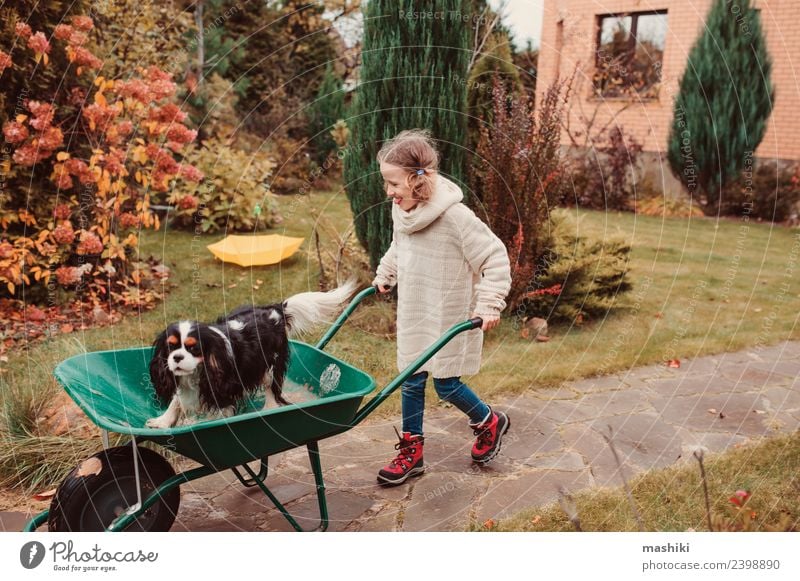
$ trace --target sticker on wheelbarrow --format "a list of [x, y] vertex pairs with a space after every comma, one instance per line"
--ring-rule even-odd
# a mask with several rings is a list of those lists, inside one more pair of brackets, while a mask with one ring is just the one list
[[331, 363], [323, 372], [320, 377], [320, 391], [322, 395], [326, 395], [337, 388], [341, 377], [341, 371], [338, 365]]

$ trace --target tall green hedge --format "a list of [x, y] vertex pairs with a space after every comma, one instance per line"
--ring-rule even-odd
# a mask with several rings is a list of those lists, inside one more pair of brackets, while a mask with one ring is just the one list
[[404, 129], [428, 128], [438, 142], [442, 161], [440, 169], [444, 174], [458, 183], [463, 184], [465, 154], [467, 69], [470, 55], [468, 33], [471, 29], [471, 14], [468, 0], [437, 0], [422, 4], [409, 0], [370, 0], [364, 8], [364, 31], [360, 80], [348, 121], [351, 134], [344, 161], [345, 186], [355, 218], [356, 234], [369, 254], [373, 269], [390, 244], [392, 235], [390, 205], [386, 202], [381, 177], [375, 156], [382, 143]]

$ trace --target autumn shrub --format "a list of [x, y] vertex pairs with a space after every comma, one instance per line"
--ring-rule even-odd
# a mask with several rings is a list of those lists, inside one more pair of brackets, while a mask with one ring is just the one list
[[174, 208], [174, 225], [194, 229], [198, 226], [202, 232], [232, 231], [251, 231], [272, 227], [278, 215], [275, 197], [269, 192], [267, 181], [275, 164], [263, 153], [249, 153], [233, 147], [218, 139], [212, 138], [186, 152], [185, 159], [200, 170], [205, 176], [205, 180], [200, 184], [184, 182], [175, 186], [167, 199]]
[[626, 133], [622, 127], [615, 125], [609, 129], [591, 137], [588, 142], [587, 146], [573, 152], [571, 177], [573, 194], [567, 198], [568, 203], [584, 208], [627, 211], [634, 209], [640, 170], [640, 159], [643, 149], [642, 144], [632, 135]]
[[551, 209], [562, 201], [565, 190], [566, 166], [560, 155], [561, 116], [563, 109], [562, 93], [563, 83], [554, 84], [545, 93], [536, 114], [527, 97], [511, 97], [500, 81], [495, 78], [493, 92], [493, 123], [482, 128], [477, 153], [481, 164], [482, 200], [485, 214], [492, 229], [507, 247], [512, 269], [512, 283], [508, 298], [510, 309], [516, 308], [533, 278], [537, 258], [546, 251], [548, 222]]
[[[52, 299], [57, 288], [73, 291], [89, 303], [151, 304], [158, 292], [148, 282], [151, 264], [137, 259], [138, 229], [159, 227], [158, 217], [150, 210], [153, 196], [163, 196], [177, 180], [200, 181], [203, 176], [196, 168], [175, 158], [197, 135], [183, 124], [186, 115], [173, 101], [177, 87], [168, 74], [155, 67], [140, 70], [127, 81], [115, 81], [96, 76], [103, 63], [87, 46], [87, 35], [94, 26], [91, 17], [76, 16], [46, 34], [18, 21], [15, 28], [27, 49], [15, 49], [12, 54], [0, 52], [0, 69], [39, 63], [36, 68], [61, 75], [71, 83], [61, 86], [51, 100], [40, 100], [36, 94], [21, 101], [17, 114], [3, 125], [4, 140], [13, 154], [4, 167], [0, 206], [0, 296], [39, 298], [45, 293]], [[59, 55], [50, 64], [63, 62], [68, 71], [48, 71], [49, 54]]]
[[574, 223], [563, 216], [553, 216], [547, 234], [544, 253], [538, 257], [535, 274], [528, 288], [519, 299], [516, 314], [524, 317], [537, 316], [552, 322], [573, 322], [580, 324], [583, 320], [603, 316], [616, 304], [617, 298], [632, 288], [629, 277], [631, 245], [624, 239], [617, 237], [594, 239], [579, 236]]
[[722, 213], [727, 215], [746, 216], [759, 220], [781, 222], [796, 217], [800, 200], [800, 165], [783, 166], [775, 159], [756, 164], [751, 157], [751, 163], [746, 166], [740, 177], [727, 187], [720, 201]]

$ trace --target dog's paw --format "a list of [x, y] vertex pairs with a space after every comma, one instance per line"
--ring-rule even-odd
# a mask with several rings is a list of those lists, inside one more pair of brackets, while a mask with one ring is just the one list
[[156, 429], [166, 429], [172, 427], [170, 423], [159, 416], [158, 418], [152, 418], [146, 421], [145, 426], [149, 428]]

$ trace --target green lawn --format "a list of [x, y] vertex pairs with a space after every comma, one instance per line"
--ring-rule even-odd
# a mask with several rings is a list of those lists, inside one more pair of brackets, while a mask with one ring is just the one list
[[[482, 373], [470, 382], [484, 397], [557, 385], [564, 381], [672, 359], [690, 357], [797, 338], [798, 256], [800, 252], [800, 231], [764, 224], [747, 225], [737, 221], [643, 217], [625, 213], [580, 212], [575, 224], [581, 234], [597, 236], [623, 235], [632, 241], [631, 277], [635, 290], [620, 299], [617, 307], [603, 319], [552, 329], [548, 343], [533, 343], [521, 338], [516, 320], [507, 319], [487, 336]], [[270, 303], [301, 291], [316, 290], [319, 270], [311, 235], [316, 213], [325, 223], [321, 243], [330, 247], [331, 228], [343, 237], [353, 227], [349, 206], [343, 193], [316, 193], [312, 196], [280, 198], [284, 222], [276, 232], [308, 238], [300, 252], [279, 266], [245, 269], [216, 261], [205, 247], [221, 237], [174, 231], [144, 232], [141, 237], [141, 254], [163, 260], [172, 270], [171, 282], [177, 284], [155, 311], [129, 314], [114, 327], [91, 329], [33, 344], [27, 351], [12, 352], [0, 381], [0, 398], [13, 426], [0, 425], [0, 476], [22, 463], [13, 452], [18, 443], [15, 436], [31, 430], [30, 420], [54, 388], [51, 374], [54, 363], [81, 349], [94, 350], [147, 345], [168, 322], [185, 318], [209, 320], [243, 303]], [[330, 351], [376, 377], [382, 385], [396, 373], [391, 308], [384, 300], [373, 300], [358, 311], [329, 347]], [[386, 416], [399, 416], [399, 396], [392, 397], [376, 413]], [[55, 474], [45, 470], [37, 485]]]

